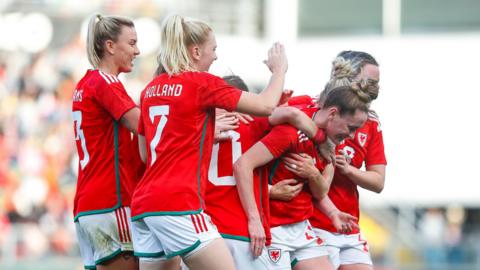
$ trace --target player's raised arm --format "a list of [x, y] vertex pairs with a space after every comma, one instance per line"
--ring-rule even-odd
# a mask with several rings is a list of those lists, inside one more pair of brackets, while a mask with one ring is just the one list
[[237, 105], [236, 111], [246, 113], [250, 113], [261, 116], [269, 116], [278, 103], [282, 94], [286, 72], [288, 68], [288, 63], [286, 53], [283, 45], [277, 42], [270, 49], [268, 53], [268, 58], [264, 61], [272, 73], [269, 83], [265, 90], [258, 94], [243, 92]]

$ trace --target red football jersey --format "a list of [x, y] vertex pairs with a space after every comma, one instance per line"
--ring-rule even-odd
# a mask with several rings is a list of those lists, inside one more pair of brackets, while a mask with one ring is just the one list
[[315, 107], [316, 105], [316, 104], [312, 98], [313, 97], [311, 97], [307, 95], [303, 95], [299, 96], [296, 96], [292, 97], [288, 100], [288, 104], [289, 106], [302, 107]]
[[[357, 168], [361, 168], [364, 161], [366, 166], [383, 164], [386, 165], [382, 132], [378, 120], [370, 117], [363, 126], [358, 129], [353, 140], [349, 138], [336, 147], [337, 155], [339, 150], [343, 150], [348, 155], [351, 160], [351, 165]], [[339, 210], [351, 214], [359, 219], [359, 194], [357, 189], [357, 185], [336, 170], [334, 176], [328, 195]], [[314, 214], [310, 219], [311, 224], [315, 227], [332, 232], [337, 232], [329, 218], [320, 211], [315, 209]], [[350, 233], [355, 235], [359, 230], [355, 230]]]
[[[298, 137], [297, 129], [289, 125], [280, 125], [274, 127], [271, 132], [264, 137], [261, 141], [268, 149], [271, 153], [277, 159], [269, 164], [269, 179], [273, 185], [282, 180], [292, 178], [298, 179], [300, 178], [286, 168], [284, 162], [280, 158], [283, 154], [292, 153], [305, 153], [315, 158], [316, 166], [319, 170], [323, 171], [325, 165], [319, 157], [311, 140], [308, 140], [300, 143]], [[307, 219], [312, 215], [313, 211], [312, 197], [307, 185], [295, 198], [288, 202], [277, 200], [270, 200], [270, 219], [272, 227], [296, 223]], [[306, 108], [301, 110], [312, 118], [318, 109], [316, 108]]]
[[[264, 136], [271, 128], [268, 122], [268, 118], [257, 118], [247, 126], [241, 122], [238, 129], [227, 131], [232, 139], [220, 142], [213, 145], [212, 156], [209, 169], [208, 180], [205, 203], [206, 203], [206, 212], [211, 216], [212, 220], [223, 237], [233, 239], [249, 241], [248, 221], [241, 203], [236, 184], [236, 180], [233, 175], [233, 171], [232, 166], [235, 161], [254, 144]], [[261, 168], [254, 171], [254, 177], [253, 182], [256, 202], [267, 234], [267, 239], [270, 239], [268, 216], [269, 218], [268, 203], [268, 182]]]
[[207, 181], [207, 176], [213, 142], [215, 107], [224, 108], [228, 110], [235, 110], [242, 92], [235, 88], [225, 83], [223, 79], [205, 72], [185, 72], [175, 75], [161, 74], [149, 83], [141, 95], [141, 118], [139, 124], [139, 133], [145, 135], [147, 151], [147, 167], [143, 177], [136, 187], [132, 202], [132, 218], [136, 219], [152, 215], [182, 215], [200, 212], [204, 207], [205, 190]]
[[79, 157], [77, 189], [74, 201], [74, 211], [75, 221], [80, 216], [84, 215], [102, 213], [112, 211], [121, 206], [126, 206], [130, 204], [131, 195], [136, 181], [134, 169], [130, 164], [132, 144], [130, 131], [119, 123], [120, 118], [128, 111], [136, 106], [117, 77], [95, 70], [88, 70], [84, 77], [79, 81], [73, 95], [72, 115], [75, 133], [76, 144]]

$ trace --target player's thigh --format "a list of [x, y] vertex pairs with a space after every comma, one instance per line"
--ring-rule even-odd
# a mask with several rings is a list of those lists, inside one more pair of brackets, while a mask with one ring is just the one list
[[370, 253], [367, 241], [363, 238], [361, 234], [354, 234], [350, 235], [345, 235], [344, 245], [340, 251], [340, 265], [342, 266], [357, 265], [353, 269], [372, 269], [372, 262]]
[[327, 255], [323, 255], [325, 256], [315, 257], [299, 261], [292, 267], [292, 269], [297, 270], [315, 270], [319, 269], [326, 270], [334, 270], [334, 267], [330, 261], [329, 257]]
[[140, 270], [178, 270], [182, 269], [181, 266], [181, 260], [179, 256], [174, 257], [168, 260], [164, 258], [142, 258], [140, 261]]
[[[251, 250], [250, 242], [232, 239], [224, 239], [229, 250], [233, 257], [236, 269], [255, 270], [269, 269], [268, 266], [262, 258], [261, 256], [255, 258], [252, 253]], [[267, 252], [266, 248], [263, 249], [262, 254]]]
[[97, 265], [97, 270], [137, 270], [139, 269], [138, 258], [133, 255], [133, 252], [122, 252], [122, 253], [107, 261], [102, 264]]
[[[295, 229], [296, 238], [291, 240], [291, 244], [294, 249], [292, 252], [292, 266], [299, 264], [300, 266], [305, 265], [304, 267], [311, 264], [310, 262], [312, 261], [320, 263], [325, 262], [330, 263], [328, 256], [329, 254], [327, 247], [322, 239], [318, 237], [310, 224], [308, 220], [294, 224], [296, 225], [290, 229]], [[309, 261], [305, 263], [301, 263], [304, 261]]]
[[342, 247], [344, 244], [345, 239], [343, 234], [335, 233], [330, 232], [322, 229], [314, 228], [314, 231], [318, 237], [322, 240], [326, 247], [330, 258], [330, 260], [336, 270], [340, 265], [340, 251]]
[[340, 270], [373, 270], [373, 266], [372, 265], [362, 264], [351, 264], [347, 265], [341, 265], [339, 269]]
[[205, 269], [214, 270], [234, 270], [235, 268], [234, 262], [229, 250], [222, 238], [217, 238], [208, 242], [208, 244], [204, 246], [196, 252], [183, 257], [184, 262], [190, 270], [201, 270]]
[[217, 239], [222, 239], [216, 228], [207, 214], [200, 212], [201, 213], [195, 214], [172, 216], [149, 216], [142, 219], [149, 231], [158, 240], [167, 259], [179, 256], [185, 261], [185, 259], [206, 247], [213, 241]]

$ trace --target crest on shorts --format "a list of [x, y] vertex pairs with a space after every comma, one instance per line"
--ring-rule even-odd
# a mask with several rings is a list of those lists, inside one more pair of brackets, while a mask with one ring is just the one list
[[268, 249], [268, 253], [269, 257], [272, 262], [276, 263], [280, 260], [281, 256], [281, 249]]
[[367, 138], [367, 134], [360, 132], [358, 134], [357, 140], [358, 139], [359, 144], [363, 147], [365, 145]]

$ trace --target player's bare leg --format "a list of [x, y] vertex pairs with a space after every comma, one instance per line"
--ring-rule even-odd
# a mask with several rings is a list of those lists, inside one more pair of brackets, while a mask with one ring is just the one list
[[234, 262], [232, 257], [223, 239], [219, 238], [214, 240], [206, 246], [194, 254], [184, 259], [184, 263], [187, 265], [190, 270], [202, 270], [206, 269], [213, 270], [235, 270]]
[[132, 252], [123, 252], [111, 259], [95, 267], [99, 270], [137, 270], [139, 269], [138, 262], [138, 258], [134, 257]]
[[340, 270], [373, 270], [373, 267], [371, 265], [365, 264], [351, 264], [347, 265], [341, 265], [339, 269]]
[[329, 259], [328, 256], [320, 256], [322, 257], [317, 257], [300, 261], [295, 265], [293, 269], [296, 270], [316, 270], [320, 269], [325, 270], [334, 270], [334, 268]]
[[181, 270], [180, 263], [181, 260], [179, 256], [174, 257], [168, 260], [140, 260], [140, 270]]

